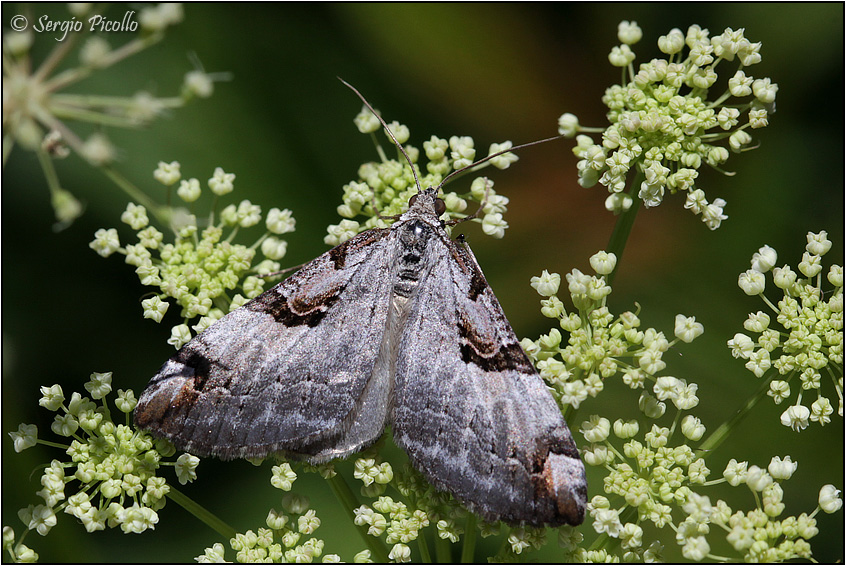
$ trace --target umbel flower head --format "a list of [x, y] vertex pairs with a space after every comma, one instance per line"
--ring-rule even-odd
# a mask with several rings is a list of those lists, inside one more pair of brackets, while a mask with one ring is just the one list
[[[521, 344], [561, 405], [577, 408], [589, 397], [595, 397], [603, 391], [605, 381], [617, 375], [632, 389], [643, 389], [649, 382], [662, 387], [658, 397], [661, 401], [669, 399], [679, 408], [690, 408], [697, 403], [696, 384], [689, 384], [674, 377], [660, 376], [666, 365], [662, 357], [677, 342], [689, 343], [703, 333], [704, 327], [693, 318], [679, 314], [675, 319], [673, 340], [668, 339], [664, 333], [653, 328], [642, 328], [638, 313], [627, 312], [615, 317], [609, 310], [606, 301], [612, 290], [605, 278], [614, 271], [617, 259], [613, 254], [601, 251], [590, 257], [590, 264], [596, 275], [588, 275], [577, 269], [566, 275], [567, 290], [574, 308], [570, 313], [558, 295], [561, 279], [560, 274], [544, 271], [541, 276], [532, 278], [531, 284], [542, 297], [540, 310], [544, 316], [558, 321], [557, 327], [537, 340], [523, 339]], [[664, 411], [664, 405], [645, 391], [642, 410], [649, 414]], [[667, 392], [662, 384], [672, 385], [672, 394]]]
[[[769, 382], [768, 394], [777, 405], [787, 400], [796, 392], [796, 397], [781, 415], [781, 423], [797, 431], [807, 428], [812, 421], [824, 425], [830, 422], [836, 403], [838, 415], [843, 417], [843, 267], [833, 263], [826, 272], [823, 268], [822, 258], [833, 246], [825, 231], [807, 234], [806, 250], [795, 271], [787, 264], [777, 268], [777, 252], [769, 246], [762, 247], [752, 257], [751, 268], [739, 276], [738, 285], [748, 296], [758, 295], [766, 305], [766, 311], [752, 312], [744, 323], [745, 333], [738, 333], [727, 343], [734, 357], [746, 360], [745, 367], [758, 378], [766, 378]], [[782, 296], [775, 304], [766, 295], [767, 273], [771, 273], [772, 284]], [[831, 287], [824, 289], [823, 274]]]
[[[565, 277], [575, 310], [570, 314], [557, 295], [563, 278], [547, 272], [532, 279], [532, 286], [543, 296], [542, 313], [558, 321], [567, 338], [556, 328], [535, 342], [526, 339], [521, 342], [559, 403], [577, 408], [589, 397], [596, 397], [603, 389], [605, 380], [617, 374], [634, 390], [641, 390], [636, 402], [640, 418], [626, 419], [591, 415], [578, 429], [588, 443], [580, 448], [585, 463], [605, 471], [601, 489], [605, 495], [594, 495], [588, 506], [594, 532], [619, 541], [619, 554], [611, 544], [597, 550], [586, 550], [567, 528], [560, 530], [560, 545], [567, 550], [567, 561], [659, 561], [667, 538], [653, 533], [661, 531], [675, 539], [684, 557], [693, 561], [713, 560], [777, 561], [812, 557], [808, 540], [818, 533], [814, 516], [820, 509], [835, 513], [841, 505], [836, 488], [826, 485], [820, 493], [818, 510], [784, 518], [784, 492], [780, 482], [790, 479], [798, 465], [789, 457], [774, 457], [766, 469], [732, 459], [725, 468], [722, 479], [712, 479], [706, 460], [713, 452], [705, 446], [706, 425], [692, 411], [699, 405], [699, 384], [661, 374], [665, 366], [661, 356], [676, 342], [689, 342], [703, 333], [703, 326], [692, 317], [677, 315], [672, 343], [655, 329], [642, 329], [638, 315], [629, 312], [614, 318], [604, 303], [611, 290], [603, 278], [614, 270], [616, 257], [601, 251], [590, 258], [595, 277], [574, 270]], [[713, 503], [706, 494], [708, 487], [721, 482], [751, 490], [756, 494], [753, 510], [735, 510], [723, 499]], [[732, 559], [712, 552], [711, 546], [722, 535], [738, 554]], [[768, 249], [755, 256], [759, 266], [776, 261]], [[809, 242], [820, 242], [819, 235], [809, 235]]]
[[[344, 218], [339, 224], [329, 226], [325, 242], [330, 245], [336, 245], [367, 229], [386, 226], [384, 217], [400, 214], [405, 211], [409, 200], [417, 191], [414, 175], [402, 154], [396, 149], [396, 159], [389, 159], [375, 135], [383, 126], [365, 105], [354, 121], [360, 133], [371, 134], [381, 161], [362, 164], [358, 172], [359, 179], [344, 186], [343, 204], [337, 208], [338, 214]], [[427, 161], [424, 175], [418, 162], [421, 153], [419, 148], [409, 145], [402, 146], [414, 165], [421, 187], [436, 186], [450, 173], [472, 164], [476, 158], [476, 147], [470, 136], [453, 136], [448, 139], [432, 137], [422, 145]], [[446, 192], [442, 195], [448, 215], [452, 218], [466, 218], [474, 213], [468, 210], [468, 201], [474, 201], [483, 205], [479, 217], [472, 220], [482, 224], [483, 233], [501, 239], [508, 225], [503, 216], [510, 200], [506, 197], [495, 193], [492, 180], [477, 176], [467, 193]], [[503, 170], [518, 159], [513, 153], [503, 153], [467, 171], [472, 172], [490, 165]], [[410, 137], [409, 128], [394, 121], [388, 125], [399, 143], [404, 145]], [[512, 148], [511, 141], [490, 145], [488, 156]], [[359, 216], [367, 217], [365, 221], [353, 220]]]
[[[159, 97], [143, 90], [129, 96], [107, 96], [61, 92], [91, 75], [111, 67], [161, 41], [167, 28], [181, 22], [184, 16], [180, 3], [166, 3], [141, 8], [135, 20], [130, 21], [137, 29], [135, 36], [121, 46], [113, 46], [110, 41], [125, 34], [83, 32], [70, 30], [38, 33], [39, 39], [55, 47], [40, 65], [31, 59], [30, 51], [36, 37], [32, 30], [3, 32], [3, 164], [7, 161], [15, 145], [37, 153], [51, 192], [51, 200], [57, 220], [56, 229], [64, 228], [83, 212], [83, 206], [71, 193], [60, 186], [51, 159], [66, 157], [73, 151], [94, 167], [108, 167], [116, 158], [116, 149], [102, 132], [96, 132], [84, 140], [70, 127], [69, 122], [86, 122], [100, 126], [136, 128], [146, 125], [170, 109], [184, 106], [190, 99], [211, 97], [215, 76], [196, 70], [186, 73], [179, 97]], [[67, 5], [70, 14], [64, 19], [76, 18], [77, 22], [102, 17], [103, 6], [86, 3], [71, 3]], [[56, 71], [80, 43], [77, 65]]]
[[[238, 205], [232, 204], [215, 213], [219, 198], [233, 191], [235, 176], [218, 167], [207, 183], [213, 200], [209, 216], [200, 220], [185, 209], [177, 208], [170, 210], [171, 223], [167, 231], [174, 239], [171, 243], [164, 233], [151, 224], [144, 206], [130, 202], [120, 219], [136, 233], [136, 243], [122, 245], [116, 229], [98, 229], [90, 247], [101, 256], [108, 257], [116, 253], [125, 256], [125, 262], [133, 266], [142, 284], [157, 289], [152, 296], [141, 300], [144, 316], [160, 323], [174, 301], [181, 309], [182, 322], [173, 327], [168, 342], [178, 349], [192, 337], [192, 332], [199, 333], [227, 313], [263, 292], [268, 274], [279, 271], [279, 260], [286, 256], [287, 242], [279, 237], [295, 230], [295, 221], [290, 210], [270, 209], [264, 219], [265, 232], [250, 246], [232, 242], [239, 232], [262, 224], [261, 207], [243, 199]], [[160, 162], [152, 177], [170, 189], [179, 183], [176, 193], [185, 203], [195, 203], [202, 193], [200, 182], [196, 178], [182, 179], [180, 164], [175, 161], [170, 163]], [[265, 259], [255, 263], [259, 250]], [[189, 327], [190, 320], [200, 317], [198, 321]]]
[[[610, 64], [622, 68], [623, 78], [620, 84], [609, 87], [603, 97], [610, 125], [605, 129], [581, 127], [573, 114], [563, 114], [559, 120], [559, 133], [569, 137], [577, 136], [577, 144], [573, 151], [578, 158], [579, 183], [586, 188], [601, 183], [611, 194], [606, 201], [606, 208], [616, 214], [629, 209], [637, 197], [647, 208], [661, 204], [666, 193], [686, 192], [685, 208], [700, 216], [702, 221], [713, 231], [727, 218], [723, 211], [726, 203], [721, 197], [709, 202], [703, 190], [695, 184], [703, 164], [720, 170], [731, 154], [751, 149], [752, 137], [748, 130], [766, 127], [779, 87], [768, 78], [753, 78], [747, 68], [761, 61], [761, 43], [751, 43], [744, 35], [744, 30], [727, 28], [722, 34], [711, 37], [708, 30], [693, 24], [685, 33], [676, 28], [658, 39], [658, 47], [668, 57], [642, 63], [636, 71], [633, 63], [635, 55], [631, 48], [643, 35], [635, 22], [621, 22], [617, 33], [622, 45], [613, 48], [609, 58]], [[734, 63], [734, 74], [718, 83], [717, 67], [721, 62]], [[581, 132], [602, 133], [600, 144]], [[713, 96], [715, 88], [724, 90]]]
[[[51, 429], [52, 433], [61, 438], [59, 442], [40, 439], [36, 425], [21, 424], [17, 432], [10, 433], [16, 453], [40, 443], [63, 449], [67, 458], [53, 460], [43, 468], [41, 479], [42, 489], [35, 494], [43, 501], [20, 510], [18, 514], [25, 527], [22, 537], [32, 530], [45, 537], [63, 513], [74, 516], [89, 532], [118, 527], [125, 533], [138, 533], [154, 529], [158, 521], [158, 511], [164, 507], [171, 488], [166, 479], [156, 474], [164, 459], [176, 452], [168, 441], [155, 439], [147, 433], [135, 430], [129, 424], [129, 416], [137, 402], [132, 390], [117, 390], [113, 403], [123, 418], [114, 420], [108, 400], [112, 393], [112, 373], [92, 373], [85, 387], [90, 397], [74, 392], [68, 400], [60, 384], [41, 388], [40, 406], [56, 413]], [[35, 552], [16, 541], [12, 529], [8, 542], [4, 528], [4, 546], [17, 561], [37, 560]], [[182, 484], [194, 479], [197, 458], [184, 453], [175, 461], [177, 476]]]
[[[706, 430], [700, 419], [690, 413], [666, 427], [654, 422], [641, 425], [642, 419], [612, 422], [596, 414], [582, 423], [580, 431], [589, 444], [581, 448], [586, 464], [607, 470], [603, 485], [604, 495], [594, 495], [588, 507], [595, 531], [620, 540], [623, 561], [647, 561], [662, 549], [661, 536], [650, 542], [647, 536], [654, 536], [656, 529], [672, 534], [686, 559], [696, 561], [737, 560], [749, 562], [770, 562], [811, 557], [810, 539], [818, 533], [814, 517], [820, 509], [828, 513], [836, 512], [842, 504], [834, 485], [823, 486], [819, 496], [819, 507], [811, 513], [784, 517], [784, 482], [792, 476], [798, 465], [789, 458], [773, 457], [766, 468], [731, 459], [726, 466], [721, 479], [708, 479], [711, 474], [705, 460], [711, 452], [695, 448]], [[734, 509], [724, 500], [712, 501], [706, 493], [710, 486], [724, 483], [755, 493], [755, 507], [748, 511]], [[736, 557], [722, 557], [711, 552], [711, 547], [721, 535], [737, 553]], [[597, 559], [590, 552], [576, 548], [570, 559], [580, 561]], [[739, 501], [748, 501], [748, 493], [744, 493]], [[660, 387], [656, 384], [655, 391], [660, 396]], [[650, 420], [659, 418], [645, 415]]]

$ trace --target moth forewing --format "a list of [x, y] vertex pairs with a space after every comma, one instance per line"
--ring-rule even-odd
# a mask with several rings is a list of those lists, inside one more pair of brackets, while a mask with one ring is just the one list
[[142, 394], [135, 412], [136, 424], [171, 440], [179, 447], [199, 455], [227, 458], [264, 456], [279, 452], [293, 457], [323, 459], [348, 455], [378, 438], [383, 425], [372, 439], [361, 439], [339, 454], [338, 449], [363, 429], [355, 424], [357, 408], [379, 391], [368, 383], [379, 355], [390, 298], [395, 234], [388, 230], [371, 230], [355, 237], [306, 264], [299, 272], [227, 315], [189, 342], [163, 366]]
[[427, 275], [420, 278], [398, 354], [393, 425], [395, 441], [407, 451], [412, 462], [435, 487], [451, 492], [487, 520], [504, 520], [511, 523], [545, 524], [582, 523], [586, 501], [586, 485], [583, 465], [557, 404], [523, 351], [469, 247], [449, 239], [441, 228], [420, 236], [425, 240]]

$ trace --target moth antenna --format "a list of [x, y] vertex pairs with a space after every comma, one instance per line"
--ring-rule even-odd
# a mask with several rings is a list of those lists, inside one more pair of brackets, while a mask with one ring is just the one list
[[471, 220], [478, 217], [480, 213], [486, 205], [490, 192], [490, 188], [491, 184], [489, 179], [485, 177], [485, 192], [482, 200], [479, 206], [473, 214], [463, 218], [454, 219], [446, 222], [445, 224], [452, 226], [467, 221]]
[[440, 190], [448, 181], [451, 178], [475, 167], [495, 157], [520, 149], [556, 140], [564, 137], [563, 135], [559, 135], [553, 137], [526, 143], [507, 149], [499, 151], [466, 166], [454, 171], [445, 177], [438, 186]]
[[373, 108], [361, 93], [353, 86], [339, 77], [337, 77], [341, 82], [349, 88], [361, 99], [364, 104], [380, 122], [391, 139], [404, 156], [410, 167], [415, 180], [415, 183], [418, 189], [418, 192], [422, 192], [421, 185], [414, 166], [410, 158], [402, 146], [397, 140], [385, 121]]
[[386, 220], [398, 220], [402, 215], [382, 215], [380, 211], [378, 210], [376, 201], [375, 196], [375, 191], [371, 190], [371, 194], [370, 201], [372, 207], [376, 215], [379, 219]]
[[256, 274], [256, 277], [262, 279], [274, 277], [282, 275], [291, 272], [296, 271], [303, 267], [306, 263], [303, 263], [298, 265], [286, 268], [276, 271], [265, 274]]

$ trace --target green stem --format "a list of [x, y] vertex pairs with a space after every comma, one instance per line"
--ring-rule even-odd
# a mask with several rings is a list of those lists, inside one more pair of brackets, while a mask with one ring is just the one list
[[170, 490], [166, 496], [203, 522], [227, 540], [234, 538], [237, 533], [235, 530], [212, 513], [191, 499], [171, 485]]
[[3, 152], [2, 161], [4, 167], [9, 157], [14, 146], [14, 139], [11, 134], [7, 134], [3, 136], [2, 148]]
[[101, 166], [103, 173], [136, 202], [144, 206], [150, 213], [154, 215], [159, 222], [166, 226], [170, 224], [168, 219], [169, 215], [166, 212], [168, 207], [163, 207], [157, 204], [139, 189], [114, 169], [109, 166]]
[[141, 124], [126, 117], [72, 106], [56, 104], [51, 104], [48, 109], [56, 116], [62, 119], [71, 120], [84, 121], [99, 125], [126, 128], [138, 128]]
[[717, 428], [700, 446], [698, 451], [702, 452], [706, 452], [705, 456], [710, 455], [727, 437], [730, 432], [748, 415], [751, 410], [766, 394], [769, 389], [769, 380], [766, 380], [755, 394], [747, 400], [744, 406], [739, 409], [734, 416]]
[[388, 159], [383, 149], [380, 144], [376, 133], [372, 131], [371, 135], [371, 139], [378, 154], [381, 162], [384, 163], [388, 161]]
[[460, 563], [474, 563], [474, 558], [475, 548], [477, 531], [476, 530], [477, 518], [475, 514], [469, 513], [465, 527], [465, 538], [463, 544]]
[[228, 237], [226, 238], [225, 242], [230, 243], [233, 241], [237, 234], [239, 230], [239, 226], [235, 224], [232, 231]]
[[452, 563], [451, 545], [448, 540], [436, 535], [435, 542], [436, 560], [440, 563]]
[[777, 314], [780, 313], [780, 309], [773, 304], [763, 293], [758, 294], [766, 304]]
[[50, 441], [39, 439], [37, 439], [37, 443], [42, 445], [60, 449], [66, 450], [70, 447], [68, 445], [64, 445]]
[[611, 285], [621, 264], [622, 256], [640, 206], [641, 200], [637, 194], [639, 185], [643, 176], [641, 172], [634, 177], [632, 188], [630, 192], [633, 202], [629, 209], [621, 213], [613, 230], [606, 252], [615, 254], [617, 261], [614, 271], [606, 277], [607, 284]]
[[269, 237], [270, 237], [272, 233], [268, 230], [252, 245], [248, 248], [253, 251], [259, 248], [264, 241]]
[[62, 189], [52, 160], [44, 149], [39, 148], [35, 151], [45, 176], [51, 196], [51, 202], [57, 222], [53, 226], [54, 231], [60, 231], [72, 223], [75, 218], [80, 215], [82, 210], [81, 205], [77, 204], [80, 208], [65, 208], [69, 201], [75, 200], [74, 197]]
[[12, 548], [16, 548], [23, 543], [27, 535], [30, 531], [31, 529], [27, 528], [21, 535], [17, 542], [10, 548], [10, 552]]
[[[355, 515], [354, 510], [359, 506], [356, 498], [349, 486], [340, 474], [337, 474], [327, 480], [329, 484], [351, 521], [355, 521]], [[373, 561], [384, 563], [388, 562], [388, 553], [381, 540], [367, 534], [367, 528], [363, 525], [356, 525], [357, 530], [365, 543], [373, 555]]]
[[48, 155], [45, 150], [38, 148], [36, 152], [38, 159], [44, 173], [51, 195], [54, 195], [59, 192], [61, 188], [55, 168], [51, 159]]
[[681, 410], [677, 410], [676, 415], [670, 428], [669, 434], [669, 438], [673, 438], [672, 437], [680, 421], [682, 415], [682, 411]]
[[501, 538], [501, 542], [497, 551], [491, 558], [494, 559], [499, 559], [500, 563], [505, 561], [501, 558], [506, 555], [508, 543], [507, 534]]
[[69, 36], [52, 50], [46, 59], [32, 75], [33, 82], [42, 82], [51, 73], [74, 47], [77, 39], [82, 34], [69, 34]]
[[427, 539], [424, 533], [421, 531], [419, 534], [417, 541], [422, 563], [431, 563], [432, 561], [431, 556], [429, 551]]
[[[51, 97], [51, 101], [63, 106], [68, 106], [92, 108], [92, 107], [107, 108], [125, 110], [134, 106], [138, 103], [133, 98], [124, 96], [87, 95], [60, 93]], [[184, 101], [178, 97], [162, 97], [156, 99], [157, 105], [168, 108], [177, 108], [184, 105]]]
[[605, 543], [609, 538], [607, 533], [602, 533], [593, 541], [588, 550], [596, 550], [604, 547]]
[[[142, 38], [137, 38], [110, 52], [96, 69], [102, 70], [111, 66], [130, 56], [135, 54], [163, 39], [163, 34], [159, 32]], [[44, 80], [44, 89], [51, 93], [59, 90], [64, 87], [88, 77], [95, 69], [91, 67], [84, 67], [80, 66], [68, 69], [54, 76], [48, 80]], [[39, 75], [41, 79], [45, 79], [49, 71], [45, 72], [39, 69]], [[70, 39], [74, 39], [81, 34], [73, 34]]]
[[564, 409], [562, 413], [567, 424], [572, 430], [576, 430], [578, 428], [575, 424], [580, 408], [576, 408], [571, 405], [567, 405]]

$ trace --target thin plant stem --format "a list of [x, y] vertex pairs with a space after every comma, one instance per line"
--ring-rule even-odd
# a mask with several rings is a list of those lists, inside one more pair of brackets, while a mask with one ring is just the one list
[[126, 128], [135, 128], [141, 125], [126, 117], [70, 106], [58, 104], [51, 104], [49, 109], [57, 117], [68, 120], [72, 120], [85, 121], [99, 125]]
[[37, 439], [37, 443], [41, 445], [57, 448], [63, 450], [67, 450], [69, 447], [65, 445], [46, 440], [41, 439]]
[[562, 413], [568, 425], [571, 429], [575, 429], [576, 419], [579, 413], [580, 408], [576, 408], [572, 405], [568, 405], [564, 407], [563, 412]]
[[39, 148], [36, 152], [38, 159], [44, 173], [50, 192], [54, 195], [61, 190], [61, 188], [55, 168], [51, 159], [45, 151]]
[[452, 563], [451, 545], [447, 539], [444, 539], [439, 536], [436, 536], [435, 541], [436, 560], [440, 563]]
[[171, 485], [167, 497], [203, 522], [227, 540], [235, 537], [236, 533], [235, 529], [228, 525], [215, 515], [191, 499]]
[[[124, 96], [113, 96], [99, 95], [77, 94], [59, 93], [51, 97], [51, 101], [55, 103], [66, 107], [70, 106], [91, 108], [92, 107], [108, 108], [125, 110], [138, 104], [133, 98]], [[179, 97], [164, 97], [155, 99], [158, 106], [169, 108], [177, 108], [184, 105], [184, 100]]]
[[465, 536], [462, 548], [461, 559], [461, 563], [473, 563], [475, 550], [476, 538], [477, 533], [476, 528], [477, 518], [475, 514], [469, 513], [465, 527]]
[[603, 532], [593, 541], [588, 550], [596, 550], [600, 548], [604, 548], [604, 546], [609, 538], [607, 534]]
[[384, 163], [388, 161], [388, 159], [383, 148], [382, 148], [377, 136], [375, 132], [371, 132], [371, 138], [378, 155], [380, 159], [380, 162]]
[[3, 147], [2, 145], [3, 152], [2, 163], [4, 167], [8, 159], [15, 144], [14, 139], [11, 134], [7, 134], [3, 136]]
[[42, 81], [50, 74], [73, 48], [77, 39], [82, 34], [69, 34], [71, 35], [54, 48], [47, 57], [33, 74], [33, 80], [37, 82]]
[[110, 166], [103, 166], [101, 169], [103, 173], [136, 202], [144, 206], [150, 213], [154, 215], [159, 222], [165, 225], [169, 225], [168, 216], [165, 212], [167, 208], [157, 204], [133, 184]]
[[421, 531], [419, 534], [417, 541], [422, 563], [431, 563], [432, 561], [428, 546], [428, 542], [425, 534]]
[[769, 389], [769, 380], [766, 380], [755, 394], [750, 397], [747, 401], [735, 414], [735, 415], [718, 427], [699, 447], [698, 451], [706, 453], [705, 456], [709, 455], [720, 446], [734, 428], [748, 415], [751, 410], [766, 394]]
[[[354, 511], [358, 506], [358, 501], [349, 486], [340, 474], [337, 474], [327, 480], [334, 493], [352, 522], [356, 519]], [[363, 540], [373, 555], [374, 562], [388, 563], [388, 552], [380, 539], [367, 535], [367, 528], [363, 525], [355, 525]]]
[[[163, 37], [163, 33], [157, 33], [146, 37], [133, 40], [119, 48], [110, 52], [97, 68], [97, 70], [102, 70], [160, 41]], [[76, 67], [62, 72], [51, 78], [44, 81], [44, 89], [50, 92], [54, 92], [68, 85], [79, 81], [90, 75], [95, 69], [91, 67]], [[41, 80], [46, 77], [47, 73], [41, 74], [41, 69], [39, 69]], [[77, 37], [74, 34], [72, 38]]]
[[10, 546], [9, 551], [10, 549], [10, 552], [15, 548], [23, 543], [27, 535], [31, 530], [32, 529], [26, 529], [21, 535], [16, 544]]
[[634, 178], [630, 195], [633, 200], [632, 204], [629, 209], [621, 213], [614, 228], [606, 251], [615, 254], [617, 261], [614, 271], [606, 277], [607, 284], [611, 285], [621, 264], [622, 256], [640, 206], [640, 199], [637, 195], [637, 189], [643, 176], [642, 173], [638, 173]]

